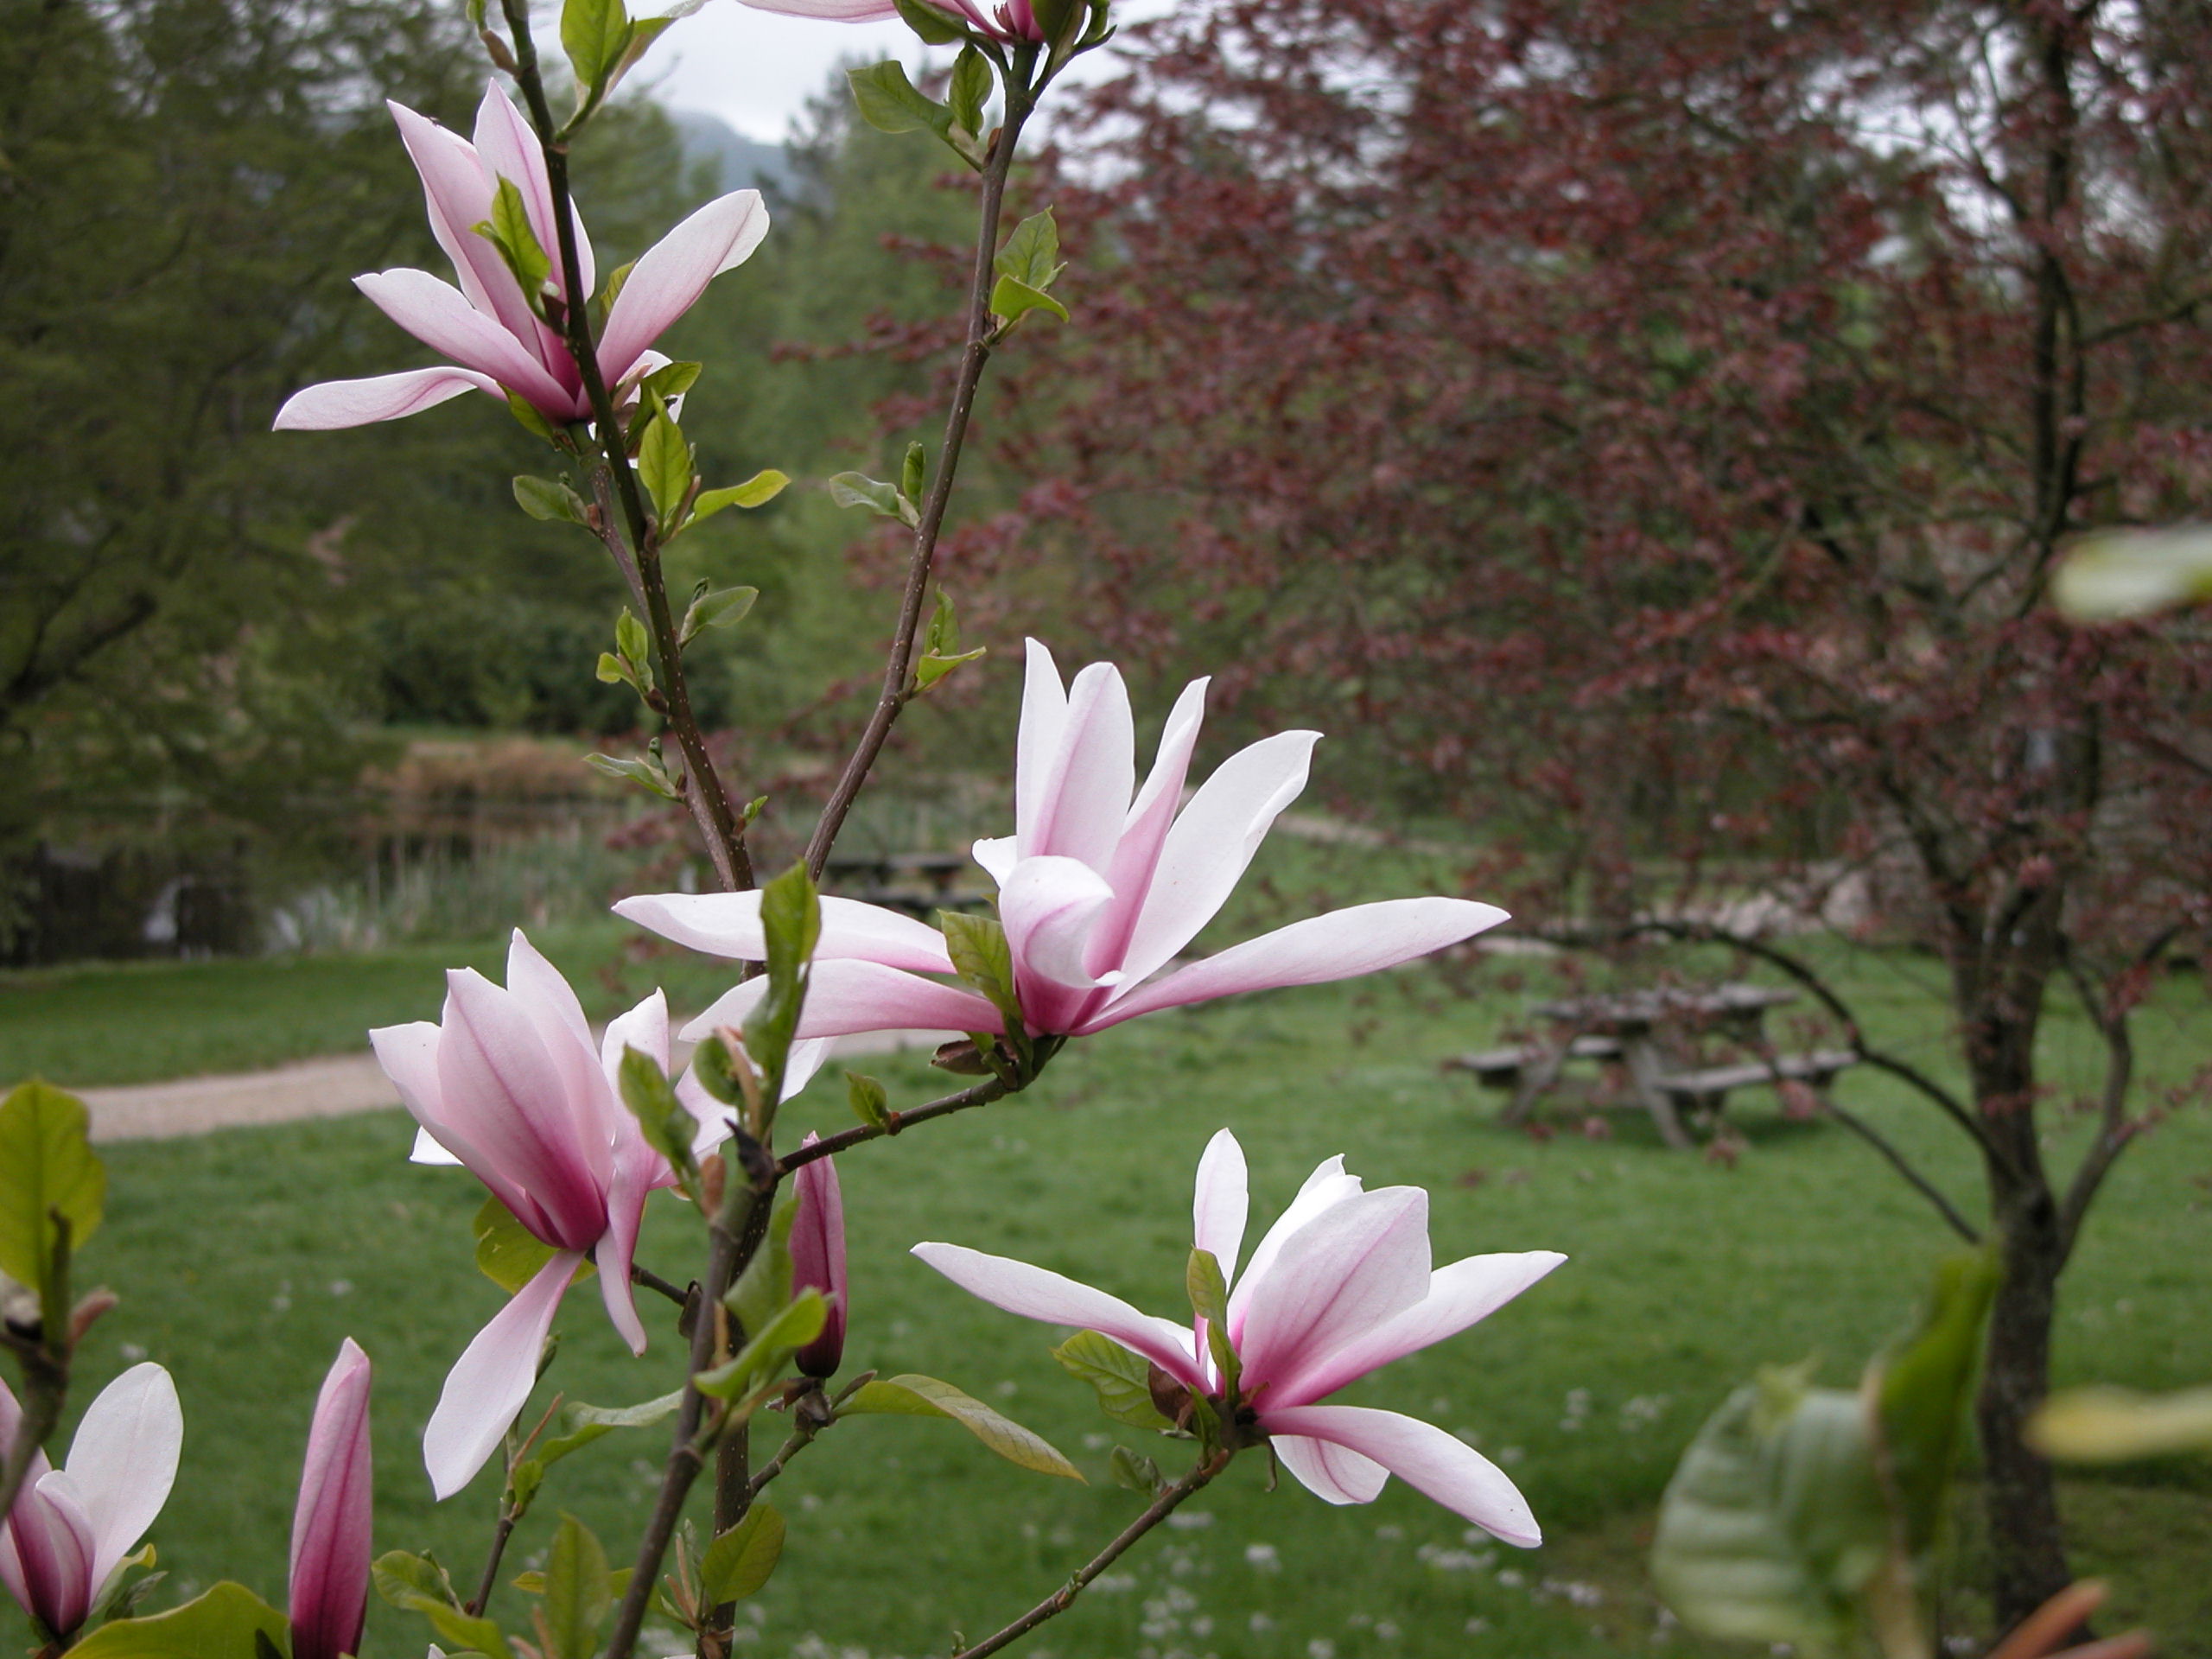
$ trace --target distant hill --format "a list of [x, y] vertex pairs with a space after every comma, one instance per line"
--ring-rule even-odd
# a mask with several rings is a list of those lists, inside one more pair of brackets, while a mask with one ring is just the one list
[[699, 111], [677, 109], [667, 111], [680, 139], [687, 163], [709, 162], [720, 171], [715, 187], [721, 192], [753, 188], [788, 188], [792, 177], [790, 162], [784, 147], [747, 138], [715, 116]]

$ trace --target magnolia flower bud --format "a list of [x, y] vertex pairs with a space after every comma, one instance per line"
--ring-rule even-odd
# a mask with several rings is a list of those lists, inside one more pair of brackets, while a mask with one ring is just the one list
[[372, 1466], [369, 1417], [372, 1368], [366, 1354], [349, 1338], [345, 1342], [319, 1393], [308, 1444], [291, 1539], [289, 1598], [293, 1659], [335, 1659], [359, 1652], [365, 1617], [372, 1556]]
[[[830, 1300], [829, 1313], [820, 1334], [797, 1355], [798, 1366], [804, 1375], [823, 1379], [834, 1374], [842, 1361], [846, 1326], [846, 1256], [841, 1193], [832, 1157], [820, 1157], [801, 1166], [793, 1179], [799, 1205], [790, 1239], [795, 1290], [813, 1287]], [[811, 1144], [819, 1138], [810, 1133], [803, 1144]]]

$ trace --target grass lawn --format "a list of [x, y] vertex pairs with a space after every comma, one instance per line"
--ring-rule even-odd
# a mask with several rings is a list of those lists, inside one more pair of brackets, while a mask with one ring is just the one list
[[[1640, 1575], [1650, 1510], [1685, 1441], [1726, 1391], [1758, 1365], [1820, 1355], [1840, 1382], [1905, 1318], [1947, 1236], [1923, 1203], [1838, 1128], [1786, 1122], [1755, 1094], [1741, 1097], [1748, 1149], [1732, 1169], [1662, 1151], [1640, 1125], [1540, 1142], [1491, 1123], [1495, 1098], [1435, 1071], [1444, 1054], [1488, 1043], [1520, 995], [1459, 999], [1427, 970], [1146, 1020], [1071, 1049], [1027, 1096], [850, 1154], [841, 1164], [852, 1232], [855, 1368], [925, 1371], [969, 1389], [1056, 1441], [1092, 1477], [1086, 1487], [1021, 1473], [944, 1423], [874, 1418], [836, 1426], [772, 1490], [791, 1528], [784, 1571], [747, 1610], [750, 1652], [918, 1657], [985, 1632], [1052, 1588], [1139, 1506], [1104, 1477], [1118, 1427], [1046, 1356], [1052, 1333], [973, 1301], [904, 1254], [925, 1237], [1007, 1252], [1101, 1284], [1161, 1313], [1180, 1307], [1192, 1166], [1214, 1128], [1233, 1127], [1253, 1160], [1256, 1229], [1320, 1158], [1342, 1150], [1367, 1181], [1428, 1186], [1439, 1260], [1489, 1249], [1560, 1248], [1570, 1264], [1481, 1327], [1358, 1384], [1345, 1399], [1409, 1410], [1474, 1437], [1523, 1484], [1551, 1541], [1530, 1554], [1495, 1547], [1395, 1483], [1374, 1506], [1331, 1510], [1250, 1456], [1023, 1650], [1066, 1659], [1331, 1659], [1472, 1654], [1540, 1659], [1706, 1650], [1660, 1624]], [[406, 1165], [404, 1120], [388, 1115], [109, 1147], [110, 1215], [85, 1269], [125, 1294], [84, 1357], [90, 1383], [144, 1353], [174, 1370], [186, 1403], [185, 1469], [156, 1536], [170, 1577], [156, 1605], [232, 1575], [281, 1600], [286, 1535], [313, 1389], [342, 1335], [355, 1335], [378, 1363], [378, 1548], [434, 1547], [461, 1580], [475, 1576], [494, 1498], [493, 1477], [433, 1507], [416, 1444], [446, 1367], [500, 1299], [469, 1265], [467, 1224], [480, 1192], [461, 1173]], [[248, 963], [18, 977], [0, 995], [0, 1065], [92, 1083], [241, 1065], [353, 1043], [363, 1024], [431, 1013], [448, 950], [346, 963]], [[2183, 1112], [2120, 1166], [2065, 1285], [2059, 1376], [2168, 1388], [2212, 1378], [2212, 1319], [2205, 1297], [2212, 1121]], [[2120, 1616], [2156, 1621], [2172, 1656], [2212, 1656], [2212, 1470], [2175, 1461], [2069, 1487], [2081, 1560], [2115, 1580]], [[664, 1447], [658, 1430], [610, 1436], [558, 1466], [510, 1562], [519, 1571], [569, 1509], [622, 1553]], [[674, 1386], [679, 1351], [663, 1318], [643, 1362], [621, 1351], [587, 1286], [563, 1312], [564, 1347], [548, 1384], [602, 1404], [643, 1399]], [[1951, 1132], [1878, 1078], [1852, 1073], [1842, 1095], [1971, 1198], [1974, 1172]], [[1885, 961], [1847, 969], [1901, 1044], [1941, 1068], [1943, 1030], [1925, 967]], [[2174, 981], [2145, 1018], [2140, 1047], [2151, 1082], [2177, 1080], [2212, 1044], [2201, 989]], [[682, 1206], [657, 1198], [640, 1259], [681, 1280], [696, 1255]], [[372, 1659], [421, 1654], [421, 1622], [376, 1605], [367, 1645]], [[2048, 1039], [2059, 1079], [2086, 1082], [2087, 1032], [2061, 1014]], [[842, 1091], [824, 1089], [789, 1108], [784, 1139], [844, 1121]], [[550, 942], [572, 970], [611, 962], [615, 936], [595, 931]], [[906, 1060], [880, 1065], [897, 1104], [942, 1091], [938, 1076]], [[2055, 1131], [2051, 1155], [2070, 1158], [2079, 1127]], [[495, 1605], [520, 1628], [522, 1597]]]

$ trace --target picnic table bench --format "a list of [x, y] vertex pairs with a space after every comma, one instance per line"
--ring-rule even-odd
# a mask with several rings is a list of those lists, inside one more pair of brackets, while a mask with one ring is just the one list
[[[1684, 1149], [1695, 1144], [1683, 1120], [1687, 1113], [1717, 1120], [1732, 1090], [1796, 1082], [1821, 1091], [1858, 1058], [1847, 1050], [1823, 1050], [1804, 1054], [1776, 1054], [1764, 1038], [1764, 1018], [1770, 1008], [1795, 1001], [1794, 992], [1732, 982], [1713, 988], [1662, 988], [1538, 1002], [1531, 1011], [1551, 1028], [1547, 1038], [1462, 1055], [1444, 1062], [1446, 1069], [1471, 1072], [1483, 1086], [1512, 1092], [1500, 1116], [1507, 1124], [1526, 1122], [1571, 1062], [1591, 1061], [1625, 1071], [1629, 1087], [1622, 1104], [1648, 1111], [1666, 1145]], [[1727, 1065], [1685, 1067], [1675, 1056], [1687, 1037], [1711, 1033], [1753, 1052], [1755, 1058]]]
[[833, 853], [824, 869], [824, 889], [860, 901], [903, 911], [925, 920], [940, 909], [972, 909], [988, 901], [990, 893], [982, 884], [962, 880], [976, 868], [968, 854], [931, 852], [854, 853]]

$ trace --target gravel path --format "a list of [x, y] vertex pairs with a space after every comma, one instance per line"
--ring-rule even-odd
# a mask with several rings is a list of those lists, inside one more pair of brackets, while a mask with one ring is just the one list
[[[262, 1071], [196, 1077], [158, 1084], [77, 1090], [91, 1111], [91, 1137], [96, 1142], [175, 1138], [217, 1129], [339, 1116], [398, 1107], [398, 1096], [371, 1054], [362, 1052], [297, 1062]], [[926, 1032], [874, 1033], [842, 1040], [839, 1056], [879, 1054], [918, 1046], [934, 1046], [957, 1033]]]

